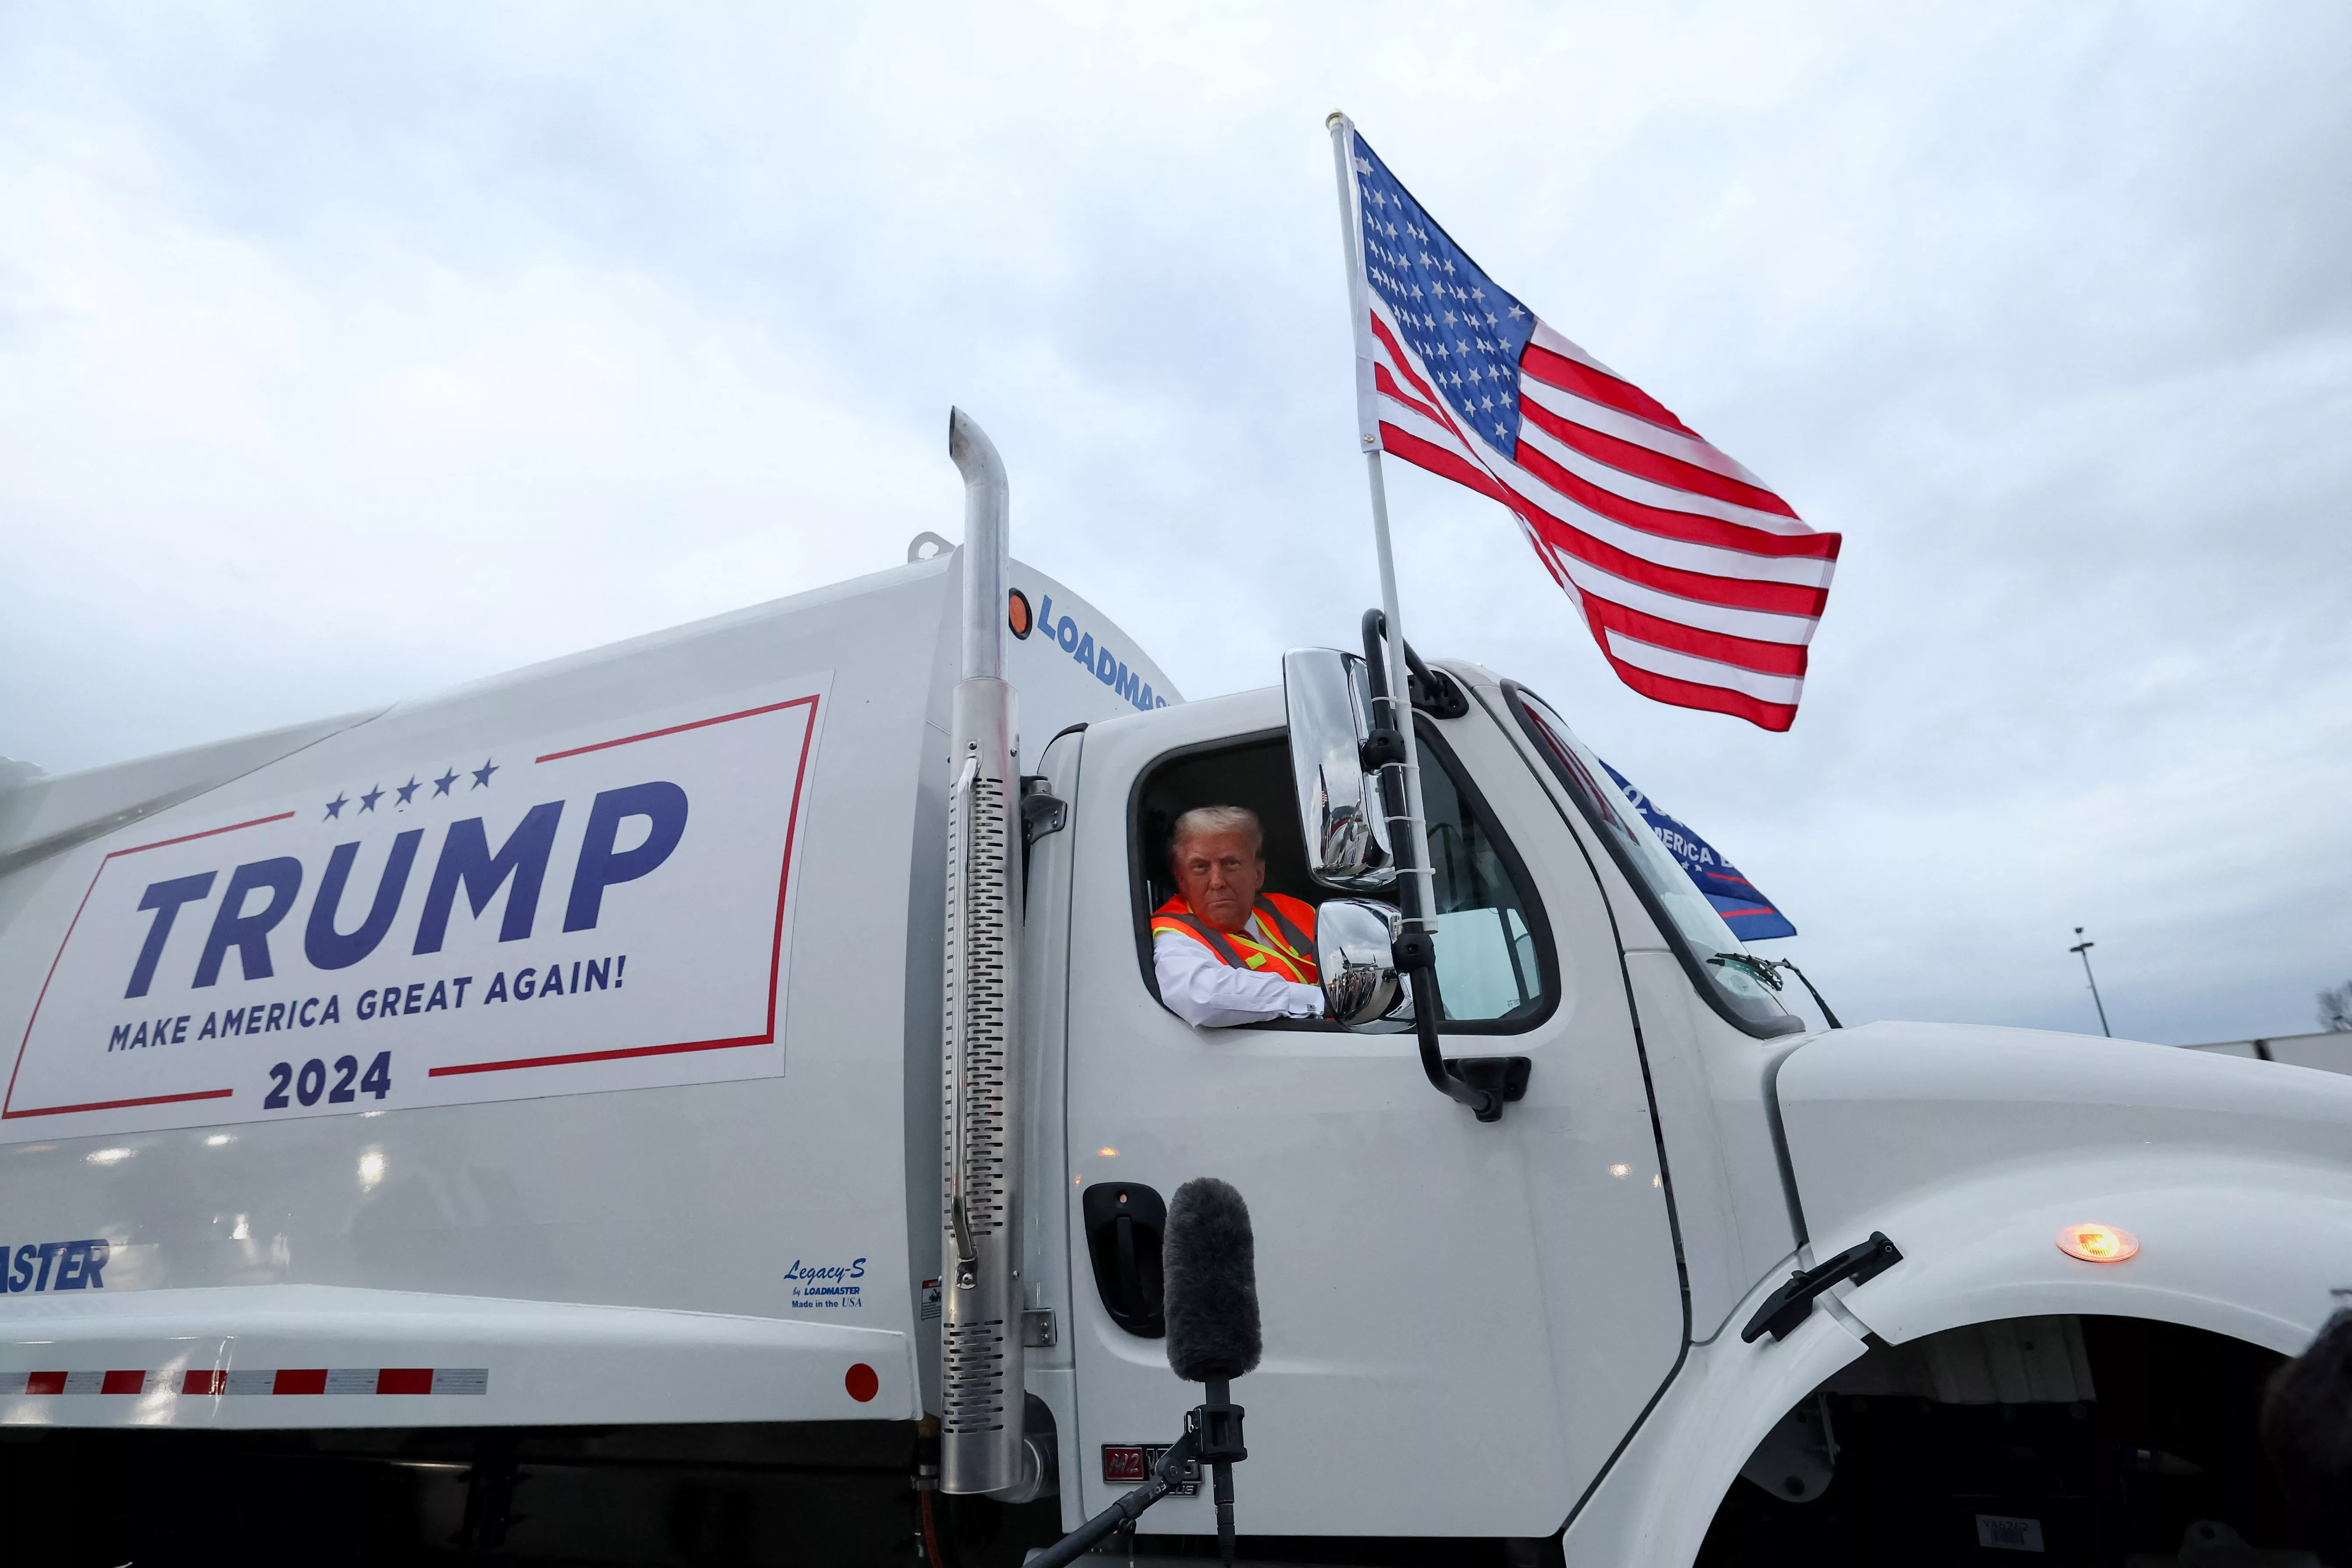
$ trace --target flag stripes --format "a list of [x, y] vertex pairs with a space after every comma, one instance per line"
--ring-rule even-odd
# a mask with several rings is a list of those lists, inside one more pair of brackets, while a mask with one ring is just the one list
[[1812, 529], [1766, 483], [1690, 429], [1654, 399], [1544, 324], [1476, 267], [1351, 131], [1358, 200], [1355, 223], [1370, 285], [1359, 351], [1373, 362], [1366, 419], [1386, 453], [1496, 499], [1513, 512], [1541, 563], [1580, 610], [1601, 651], [1627, 686], [1664, 703], [1734, 715], [1773, 731], [1790, 727], [1801, 695], [1808, 645], [1826, 604], [1842, 538]]

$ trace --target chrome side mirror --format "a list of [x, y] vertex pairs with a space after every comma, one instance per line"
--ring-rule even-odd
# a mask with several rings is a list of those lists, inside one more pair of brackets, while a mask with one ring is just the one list
[[1360, 748], [1370, 734], [1370, 702], [1361, 658], [1329, 649], [1297, 649], [1285, 653], [1283, 668], [1290, 747], [1310, 875], [1324, 886], [1360, 891], [1388, 887], [1397, 874], [1375, 779], [1365, 774]]
[[1391, 906], [1368, 900], [1340, 899], [1325, 902], [1317, 910], [1316, 946], [1322, 988], [1330, 1014], [1350, 1030], [1370, 1033], [1403, 1032], [1415, 1027], [1412, 992], [1395, 964], [1394, 946], [1402, 929], [1402, 914]]

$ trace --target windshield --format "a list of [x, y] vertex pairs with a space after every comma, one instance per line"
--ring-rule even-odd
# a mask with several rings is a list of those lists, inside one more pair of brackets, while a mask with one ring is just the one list
[[1802, 1028], [1801, 1022], [1783, 1008], [1770, 988], [1740, 965], [1711, 962], [1720, 955], [1742, 954], [1741, 944], [1607, 773], [1601, 763], [1548, 704], [1514, 684], [1505, 689], [1529, 737], [1637, 889], [1703, 989], [1732, 1019], [1751, 1032], [1770, 1035]]

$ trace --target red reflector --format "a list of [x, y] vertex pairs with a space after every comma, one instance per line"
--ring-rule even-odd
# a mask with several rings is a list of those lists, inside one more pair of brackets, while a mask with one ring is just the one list
[[845, 1389], [853, 1399], [860, 1403], [869, 1402], [877, 1396], [879, 1387], [878, 1375], [870, 1365], [859, 1362], [847, 1370], [845, 1379]]
[[324, 1393], [328, 1369], [284, 1369], [277, 1372], [271, 1391], [275, 1395], [320, 1395]]
[[144, 1370], [110, 1370], [105, 1373], [100, 1393], [106, 1395], [135, 1395], [143, 1393], [146, 1375]]
[[26, 1391], [26, 1395], [60, 1395], [64, 1393], [68, 1373], [61, 1371], [50, 1372], [34, 1372], [27, 1375]]
[[1102, 1450], [1103, 1478], [1107, 1484], [1139, 1484], [1148, 1479], [1143, 1448], [1139, 1445], [1105, 1445]]
[[434, 1372], [432, 1368], [385, 1368], [379, 1372], [375, 1392], [379, 1395], [431, 1395]]
[[224, 1370], [190, 1370], [184, 1375], [181, 1393], [187, 1396], [225, 1395], [227, 1373]]

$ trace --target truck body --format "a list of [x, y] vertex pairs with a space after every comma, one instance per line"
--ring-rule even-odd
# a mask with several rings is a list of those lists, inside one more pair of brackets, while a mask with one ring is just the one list
[[[1154, 1205], [1195, 1174], [1232, 1181], [1254, 1212], [1266, 1356], [1235, 1392], [1250, 1410], [1242, 1524], [1260, 1556], [1388, 1563], [1441, 1539], [1495, 1560], [1681, 1563], [1836, 1512], [1835, 1476], [1902, 1461], [1806, 1425], [1896, 1397], [1948, 1412], [2121, 1410], [2148, 1333], [2240, 1390], [2308, 1342], [2352, 1277], [2352, 1083], [2335, 1074], [2076, 1037], [1916, 1024], [1812, 1031], [1686, 907], [1694, 894], [1553, 707], [1473, 663], [1435, 665], [1462, 700], [1417, 714], [1450, 1054], [1525, 1058], [1524, 1092], [1489, 1124], [1429, 1087], [1410, 1037], [1313, 1021], [1195, 1030], [1158, 1001], [1148, 934], [1173, 814], [1207, 802], [1252, 806], [1266, 825], [1270, 887], [1313, 899], [1279, 687], [1184, 703], [1135, 643], [1062, 584], [1008, 560], [1004, 681], [1018, 693], [1017, 1057], [1007, 1223], [1021, 1372], [1007, 1411], [1032, 1469], [927, 1538], [915, 1504], [940, 1389], [954, 1230], [944, 1228], [941, 1045], [963, 551], [413, 702], [0, 792], [0, 1035], [14, 1050], [0, 1123], [0, 1434], [24, 1463], [145, 1431], [150, 1465], [225, 1434], [399, 1479], [364, 1496], [417, 1541], [591, 1561], [906, 1560], [916, 1550], [1005, 1561], [1108, 1504], [1191, 1406], [1157, 1339]], [[1784, 1333], [1747, 1333], [1788, 1278], [1879, 1236], [1901, 1256], [1859, 1283], [1831, 1282]], [[1946, 1534], [2026, 1515], [2000, 1486], [1950, 1491], [1910, 1527]], [[2130, 1232], [2137, 1256], [2091, 1262], [2053, 1242], [2081, 1222]], [[1208, 1535], [1209, 1500], [1180, 1496], [1150, 1516], [1156, 1536]], [[2055, 1481], [2034, 1531], [2100, 1530]], [[2243, 1457], [2205, 1462], [2222, 1500], [2258, 1490]], [[2178, 1495], [2115, 1530], [2177, 1533]], [[747, 1497], [715, 1537], [705, 1503]], [[760, 1492], [765, 1473], [824, 1484]]]

